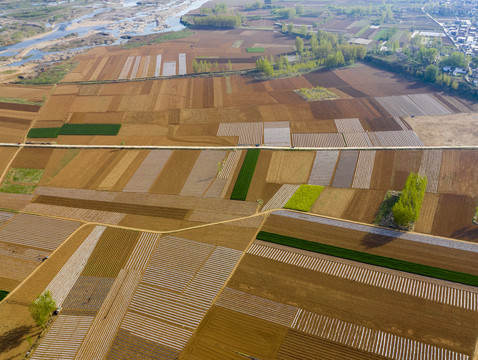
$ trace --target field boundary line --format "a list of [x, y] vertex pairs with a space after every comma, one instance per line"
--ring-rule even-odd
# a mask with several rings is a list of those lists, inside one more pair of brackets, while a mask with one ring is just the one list
[[314, 151], [353, 150], [366, 151], [389, 150], [465, 150], [478, 150], [478, 145], [450, 145], [430, 146], [426, 145], [420, 146], [396, 146], [356, 147], [296, 147], [260, 145], [214, 146], [197, 146], [177, 145], [173, 146], [163, 145], [86, 145], [64, 144], [40, 143], [0, 143], [0, 147], [14, 147], [37, 148], [70, 149], [99, 149], [122, 150], [219, 150], [247, 150], [252, 149], [271, 150], [304, 151]]
[[[327, 219], [352, 224], [363, 226], [375, 229], [397, 232], [397, 233], [421, 236], [432, 239], [435, 238], [444, 241], [459, 243], [478, 247], [478, 244], [470, 241], [444, 237], [409, 231], [407, 232], [396, 229], [391, 229], [373, 224], [369, 224], [361, 222], [353, 221], [346, 219], [332, 217], [324, 215], [320, 215], [288, 209], [279, 208], [277, 209], [272, 209], [249, 215], [236, 218], [198, 225], [179, 229], [162, 231], [140, 228], [94, 222], [86, 222], [63, 217], [51, 216], [29, 212], [20, 211], [17, 213], [22, 213], [41, 216], [44, 217], [50, 217], [65, 220], [75, 221], [84, 223], [80, 228], [85, 225], [106, 226], [108, 227], [129, 230], [153, 233], [158, 234], [170, 234], [179, 233], [185, 231], [194, 230], [206, 227], [230, 223], [266, 215], [267, 214], [271, 214], [281, 216], [278, 214], [272, 214], [276, 212], [290, 212], [313, 217]], [[399, 239], [410, 241], [415, 241], [400, 237]], [[444, 247], [442, 245], [430, 244], [432, 245]], [[460, 249], [463, 251], [469, 251], [467, 250]]]
[[[19, 283], [15, 289], [10, 292], [0, 303], [1, 303], [9, 299], [18, 289], [24, 285], [24, 283], [37, 273], [37, 272], [41, 270], [45, 263], [46, 262], [43, 262], [33, 270], [31, 274], [26, 277], [23, 281]], [[56, 253], [79, 231], [84, 227], [91, 224], [86, 223], [81, 225], [66, 239], [52, 252], [50, 254], [48, 257], [49, 259]], [[63, 265], [65, 265], [69, 258], [68, 258]], [[52, 279], [56, 276], [56, 274], [54, 275]], [[80, 243], [80, 245], [78, 247], [82, 245]]]

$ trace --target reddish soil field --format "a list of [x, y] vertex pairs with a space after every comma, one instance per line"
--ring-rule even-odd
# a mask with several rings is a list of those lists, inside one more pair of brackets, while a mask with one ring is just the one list
[[13, 162], [11, 168], [25, 168], [44, 169], [47, 165], [49, 159], [53, 152], [53, 149], [29, 148], [22, 148], [19, 153]]
[[358, 190], [357, 188], [349, 205], [345, 211], [342, 215], [343, 218], [349, 220], [367, 223], [373, 223], [375, 220], [376, 214], [385, 196], [386, 190]]
[[309, 103], [313, 114], [316, 119], [325, 119], [348, 118], [352, 118], [357, 117], [361, 118], [374, 117], [381, 117], [380, 113], [367, 99], [339, 99], [335, 100], [312, 102]]
[[396, 74], [366, 65], [361, 64], [358, 66], [353, 68], [337, 70], [335, 72], [336, 76], [340, 78], [345, 83], [370, 96], [378, 96], [403, 95], [423, 93], [433, 92], [434, 90], [428, 86], [418, 82], [413, 82]]
[[439, 192], [444, 193], [465, 194], [475, 198], [478, 197], [478, 180], [478, 166], [476, 166], [478, 159], [478, 152], [473, 150], [443, 150], [442, 162], [439, 185]]
[[478, 242], [478, 226], [471, 223], [476, 210], [476, 201], [471, 197], [463, 195], [441, 194], [439, 200], [431, 233], [435, 235], [455, 238], [469, 241]]
[[411, 151], [407, 150], [394, 151], [394, 160], [392, 178], [391, 189], [396, 190], [401, 190], [405, 184], [406, 180], [411, 172], [418, 173], [422, 156], [422, 151], [414, 150]]
[[403, 130], [394, 118], [379, 117], [381, 118], [364, 118], [360, 119], [362, 125], [365, 131], [398, 131]]
[[393, 167], [394, 151], [378, 151], [376, 154], [372, 176], [370, 185], [370, 189], [387, 189], [387, 190], [391, 188], [391, 182]]
[[475, 253], [452, 249], [448, 249], [445, 253], [442, 247], [409, 241], [407, 240], [376, 235], [340, 228], [279, 216], [271, 215], [269, 217], [261, 230], [332, 245], [398, 259], [473, 274], [478, 274], [478, 270], [475, 265], [477, 257]]

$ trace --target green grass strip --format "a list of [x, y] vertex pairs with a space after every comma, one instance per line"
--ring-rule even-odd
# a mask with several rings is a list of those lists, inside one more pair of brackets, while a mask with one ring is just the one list
[[302, 211], [309, 212], [311, 208], [324, 189], [326, 187], [315, 185], [304, 185], [303, 183], [285, 205], [284, 208]]
[[246, 50], [248, 53], [263, 53], [265, 50], [265, 48], [261, 47], [250, 47], [246, 48]]
[[60, 135], [103, 135], [112, 136], [117, 135], [121, 127], [121, 124], [64, 124], [60, 131]]
[[8, 291], [0, 290], [0, 301], [2, 301], [9, 293]]
[[360, 262], [415, 274], [473, 286], [478, 286], [478, 276], [439, 268], [386, 257], [343, 248], [333, 246], [309, 241], [292, 237], [262, 231], [257, 235], [257, 239], [269, 242], [323, 254]]
[[230, 198], [232, 200], [240, 200], [245, 201], [256, 166], [260, 152], [260, 149], [251, 149], [248, 150], [243, 163]]
[[27, 137], [30, 138], [57, 138], [59, 134], [61, 128], [32, 128], [28, 133]]

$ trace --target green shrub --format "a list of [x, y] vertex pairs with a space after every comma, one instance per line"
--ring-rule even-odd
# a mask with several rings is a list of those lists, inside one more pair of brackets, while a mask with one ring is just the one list
[[474, 286], [478, 286], [478, 276], [439, 268], [386, 257], [343, 248], [325, 244], [318, 243], [296, 238], [267, 232], [262, 231], [257, 235], [257, 239], [269, 242], [323, 254], [329, 255], [341, 258], [373, 265], [430, 277], [464, 284]]
[[32, 128], [28, 133], [27, 138], [57, 138], [59, 134], [61, 128]]
[[392, 209], [392, 212], [395, 223], [400, 226], [406, 227], [418, 220], [421, 207], [427, 184], [427, 180], [426, 176], [422, 177], [412, 172], [408, 177], [399, 199]]
[[121, 124], [64, 124], [60, 131], [60, 135], [113, 135], [111, 136], [117, 135], [121, 127]]
[[285, 205], [284, 208], [302, 211], [308, 212], [311, 208], [324, 189], [324, 186], [312, 185], [301, 185], [299, 188]]
[[230, 198], [232, 200], [240, 200], [245, 201], [247, 196], [248, 191], [255, 169], [260, 153], [260, 149], [252, 149], [248, 150], [243, 163]]
[[389, 214], [391, 214], [393, 206], [394, 206], [399, 199], [399, 194], [395, 194], [397, 193], [391, 191], [387, 191], [387, 192], [384, 199], [381, 204], [376, 216], [375, 223], [376, 224], [380, 224], [384, 225], [381, 220], [388, 218]]
[[266, 50], [265, 49], [264, 47], [250, 47], [246, 48], [246, 50], [248, 53], [262, 53]]
[[9, 293], [9, 292], [4, 290], [0, 290], [0, 301], [2, 301]]
[[46, 290], [43, 294], [39, 295], [36, 300], [31, 303], [29, 307], [30, 312], [37, 325], [41, 326], [44, 328], [51, 315], [56, 309], [56, 304], [54, 300], [50, 291]]

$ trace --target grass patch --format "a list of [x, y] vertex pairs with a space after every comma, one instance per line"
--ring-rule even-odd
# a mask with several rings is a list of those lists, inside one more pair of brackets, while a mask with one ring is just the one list
[[265, 50], [265, 48], [261, 47], [250, 47], [246, 48], [246, 50], [248, 53], [263, 53]]
[[348, 249], [333, 246], [282, 235], [260, 231], [257, 237], [257, 239], [286, 246], [328, 255], [350, 260], [383, 267], [415, 274], [464, 284], [474, 286], [478, 286], [478, 276], [439, 268], [386, 257], [376, 255]]
[[117, 135], [121, 127], [121, 124], [64, 124], [60, 130], [60, 135], [102, 135], [113, 136]]
[[317, 86], [311, 89], [307, 88], [303, 88], [295, 90], [294, 91], [305, 100], [308, 101], [313, 101], [326, 100], [338, 98], [338, 96], [332, 92], [323, 87]]
[[308, 212], [311, 208], [321, 193], [326, 187], [315, 185], [301, 185], [299, 188], [285, 205], [284, 208], [302, 211]]
[[399, 193], [395, 191], [387, 191], [387, 192], [383, 201], [381, 204], [376, 216], [375, 222], [374, 223], [378, 225], [383, 224], [386, 219], [392, 218], [393, 221], [392, 209], [394, 205], [398, 202], [399, 198]]
[[52, 173], [51, 178], [55, 177], [65, 166], [79, 154], [80, 150], [81, 149], [69, 149]]
[[40, 181], [44, 171], [43, 169], [34, 169], [22, 168], [18, 168], [10, 171], [9, 176], [13, 182], [18, 183], [37, 183]]
[[398, 28], [394, 27], [392, 28], [383, 28], [374, 36], [374, 40], [378, 41], [382, 40], [383, 41], [387, 41], [391, 39], [395, 34], [398, 30]]
[[6, 208], [1, 208], [0, 206], [0, 211], [15, 213], [18, 213], [19, 210], [12, 209]]
[[245, 201], [247, 196], [248, 191], [255, 169], [258, 159], [260, 153], [260, 149], [252, 149], [248, 150], [240, 171], [231, 195], [230, 200], [240, 200]]
[[474, 223], [472, 224], [478, 225], [478, 204], [476, 208], [475, 214], [472, 221]]
[[34, 169], [20, 168], [16, 168], [9, 171], [0, 190], [0, 192], [6, 193], [25, 194], [32, 194], [40, 181], [44, 173], [45, 169]]
[[43, 104], [43, 102], [32, 102], [25, 99], [18, 98], [0, 97], [0, 102], [5, 103], [13, 103], [18, 104], [33, 105], [42, 106]]
[[33, 78], [28, 78], [21, 79], [17, 82], [21, 84], [34, 85], [48, 85], [58, 83], [78, 64], [70, 61], [66, 61], [66, 62], [59, 64], [53, 66], [43, 71]]
[[353, 36], [355, 37], [359, 37], [366, 31], [370, 28], [370, 24], [369, 26], [368, 24], [364, 26]]
[[59, 134], [61, 128], [33, 128], [31, 129], [30, 129], [27, 135], [27, 138], [57, 138]]
[[122, 46], [126, 49], [136, 48], [153, 44], [165, 42], [183, 38], [193, 35], [196, 32], [186, 29], [182, 30], [169, 32], [158, 35], [158, 34], [139, 37], [134, 37], [130, 39], [127, 43]]
[[0, 301], [2, 301], [9, 293], [9, 292], [4, 290], [0, 290]]

